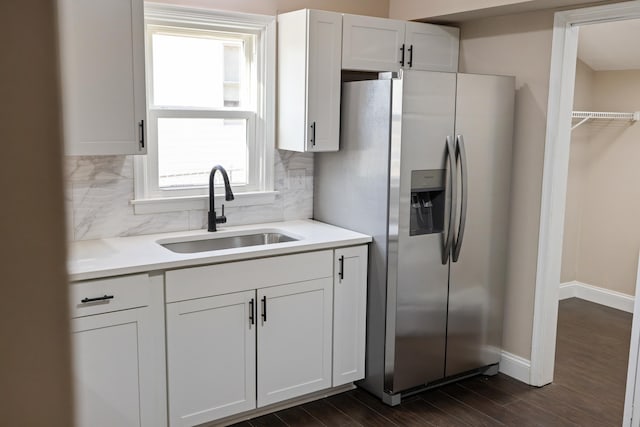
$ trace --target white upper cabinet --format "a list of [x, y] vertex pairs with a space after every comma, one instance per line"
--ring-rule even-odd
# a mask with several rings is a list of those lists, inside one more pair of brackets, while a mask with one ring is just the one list
[[305, 9], [278, 16], [278, 115], [277, 134], [278, 148], [301, 152], [338, 151], [339, 145], [342, 27], [342, 14]]
[[405, 50], [405, 68], [417, 70], [432, 71], [457, 72], [458, 66], [459, 44], [459, 29], [454, 27], [412, 22], [406, 22]]
[[401, 67], [401, 62], [403, 58], [402, 48], [405, 37], [405, 22], [396, 20], [356, 15], [344, 14], [343, 22], [342, 68], [350, 70], [381, 71], [398, 71]]
[[144, 141], [145, 95], [143, 8], [143, 0], [58, 0], [60, 57], [65, 151], [66, 155], [146, 154], [146, 145]]
[[401, 70], [401, 68], [418, 70], [456, 72], [458, 67], [459, 33], [457, 28], [423, 23], [409, 22], [372, 17], [353, 15], [343, 15], [343, 32], [342, 69], [380, 72]]

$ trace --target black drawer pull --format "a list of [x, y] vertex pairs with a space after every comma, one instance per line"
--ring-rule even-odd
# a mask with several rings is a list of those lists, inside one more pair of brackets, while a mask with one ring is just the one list
[[263, 296], [262, 301], [262, 312], [261, 316], [264, 323], [265, 322], [267, 321], [266, 300], [266, 296]]
[[254, 299], [252, 298], [249, 303], [249, 307], [250, 313], [249, 318], [250, 322], [252, 325], [255, 324], [254, 311]]
[[338, 275], [341, 283], [344, 278], [344, 256], [341, 256], [339, 259], [340, 266]]
[[81, 303], [87, 303], [99, 301], [109, 300], [114, 298], [114, 296], [112, 295], [106, 295], [105, 293], [105, 295], [101, 297], [89, 298], [85, 298], [81, 300]]

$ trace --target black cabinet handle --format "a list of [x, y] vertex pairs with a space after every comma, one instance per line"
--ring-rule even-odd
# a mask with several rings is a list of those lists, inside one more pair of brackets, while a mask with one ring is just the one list
[[400, 66], [404, 66], [405, 58], [405, 44], [402, 44], [402, 47], [400, 48], [401, 54]]
[[267, 320], [266, 301], [266, 296], [263, 296], [262, 300], [262, 314], [261, 314], [263, 322], [266, 322]]
[[251, 325], [255, 324], [254, 309], [254, 299], [252, 298], [249, 303], [249, 309], [250, 311], [249, 318]]
[[340, 267], [338, 275], [341, 282], [344, 278], [344, 256], [341, 256], [339, 259]]
[[310, 139], [313, 146], [317, 145], [316, 144], [316, 123], [315, 121], [310, 125], [311, 129], [312, 135]]
[[409, 56], [408, 65], [411, 69], [413, 61], [413, 45], [410, 45], [409, 50], [408, 48]]
[[101, 301], [113, 299], [115, 297], [112, 295], [106, 295], [105, 293], [105, 295], [101, 297], [89, 298], [85, 298], [81, 300], [81, 303], [87, 303]]

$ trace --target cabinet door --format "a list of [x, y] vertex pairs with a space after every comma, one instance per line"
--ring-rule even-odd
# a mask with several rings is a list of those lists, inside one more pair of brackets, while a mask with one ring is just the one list
[[277, 402], [330, 387], [331, 382], [332, 288], [332, 277], [266, 288], [258, 290], [259, 312], [260, 312], [258, 338], [258, 408]]
[[405, 37], [405, 22], [388, 19], [344, 14], [343, 19], [343, 33], [342, 68], [350, 70], [377, 71], [396, 71], [400, 70], [403, 53], [403, 45]]
[[138, 154], [146, 154], [144, 139], [145, 98], [144, 67], [143, 0], [58, 0], [64, 136], [67, 155]]
[[255, 325], [252, 321], [255, 315], [255, 290], [231, 294], [185, 301], [167, 304], [167, 355], [169, 394], [169, 417], [171, 426], [190, 426], [210, 421], [255, 408]]
[[365, 370], [366, 297], [367, 293], [367, 246], [362, 246], [335, 250], [334, 303], [333, 355], [333, 387], [338, 386], [364, 378]]
[[167, 422], [164, 416], [165, 408], [155, 405], [153, 397], [157, 386], [155, 378], [164, 376], [164, 371], [155, 372], [153, 358], [160, 357], [151, 344], [146, 317], [147, 308], [140, 308], [72, 319], [73, 367], [75, 387], [75, 409], [76, 425], [91, 427], [134, 426], [156, 426]]
[[308, 151], [337, 151], [339, 147], [339, 131], [341, 80], [342, 16], [336, 13], [309, 10], [308, 23], [309, 32], [308, 40], [307, 113], [307, 145]]
[[429, 71], [457, 72], [458, 64], [459, 42], [459, 29], [457, 28], [423, 23], [406, 22], [406, 55], [405, 68]]

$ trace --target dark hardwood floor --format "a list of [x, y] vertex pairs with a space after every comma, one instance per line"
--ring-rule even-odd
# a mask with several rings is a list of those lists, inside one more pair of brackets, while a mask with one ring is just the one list
[[630, 314], [574, 298], [560, 302], [555, 379], [553, 384], [540, 388], [530, 387], [502, 374], [492, 377], [474, 377], [411, 397], [395, 408], [388, 407], [366, 392], [359, 389], [240, 423], [235, 427], [286, 426], [448, 426], [456, 427], [471, 426], [620, 426], [622, 421], [625, 383], [632, 315]]

